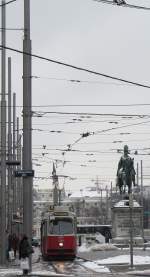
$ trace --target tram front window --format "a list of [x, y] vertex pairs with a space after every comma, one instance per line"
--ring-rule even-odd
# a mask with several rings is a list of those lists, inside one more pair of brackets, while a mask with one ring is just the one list
[[50, 221], [50, 223], [49, 230], [50, 234], [63, 235], [72, 234], [73, 232], [73, 223], [71, 219], [60, 219], [56, 218], [56, 219]]

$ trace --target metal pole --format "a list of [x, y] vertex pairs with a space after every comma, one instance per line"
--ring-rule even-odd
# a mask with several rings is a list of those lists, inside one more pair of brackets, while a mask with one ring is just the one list
[[[8, 61], [8, 161], [10, 162], [12, 159], [12, 137], [11, 120], [11, 59], [9, 56]], [[11, 228], [12, 212], [12, 202], [13, 198], [12, 191], [12, 167], [10, 166], [8, 166], [8, 230], [9, 234], [11, 232]]]
[[143, 197], [143, 162], [141, 159], [141, 199], [142, 213], [142, 236], [144, 240], [144, 221], [143, 223], [144, 218], [143, 211], [144, 211], [144, 207], [142, 206], [144, 206]]
[[[21, 222], [22, 205], [21, 204], [21, 188], [22, 182], [21, 178], [17, 178], [16, 182], [16, 186], [17, 200], [16, 198], [17, 202], [17, 211], [19, 215], [20, 219]], [[19, 133], [19, 117], [17, 117], [17, 141], [16, 145], [17, 149], [17, 160], [20, 161], [21, 161], [21, 135]], [[19, 222], [18, 224], [18, 236], [19, 236], [21, 231], [22, 231], [19, 225], [21, 224]], [[18, 167], [17, 165], [17, 170], [20, 170], [21, 169], [21, 165], [19, 165]]]
[[132, 215], [133, 211], [132, 213], [133, 205], [133, 200], [132, 193], [133, 192], [129, 193], [129, 201], [130, 217], [130, 266], [132, 270], [133, 267], [133, 213]]
[[[17, 178], [16, 183], [16, 197], [17, 195], [16, 200], [17, 211], [19, 211], [20, 203], [20, 191], [19, 193], [20, 185], [20, 178]], [[20, 157], [19, 152], [19, 135], [20, 137], [19, 132], [19, 119], [17, 116], [17, 134], [16, 147], [17, 151], [16, 156], [17, 154], [17, 159], [18, 161]], [[21, 167], [17, 166], [17, 170], [18, 169]]]
[[[1, 99], [1, 189], [0, 193], [1, 201], [0, 206], [1, 204], [0, 215], [0, 221], [1, 219], [0, 226], [0, 247], [1, 245], [0, 254], [0, 262], [2, 266], [6, 263], [6, 102], [5, 98], [6, 94], [6, 53], [5, 48], [2, 47], [1, 52], [1, 63], [2, 67], [1, 70]], [[5, 47], [6, 43], [6, 36], [5, 32], [6, 26], [6, 17], [5, 4], [5, 0], [2, 0], [2, 5], [1, 9], [2, 13], [2, 31], [1, 36], [2, 40], [1, 44]]]
[[109, 214], [108, 216], [109, 212], [108, 199], [108, 189], [106, 185], [106, 218], [105, 216], [106, 222], [104, 223], [108, 224], [108, 222]]
[[[26, 51], [29, 55], [23, 54], [23, 170], [32, 170], [32, 99], [31, 78], [32, 74], [31, 73], [31, 51], [30, 28], [30, 0], [24, 0], [24, 31], [23, 50], [24, 54]], [[33, 177], [23, 177], [23, 224], [24, 232], [28, 237], [31, 244], [32, 237], [32, 210], [33, 202], [32, 195], [33, 181]], [[31, 270], [31, 256], [30, 258], [30, 272]]]
[[[23, 183], [22, 178], [18, 178], [19, 192], [19, 197], [18, 195], [19, 201], [19, 208], [20, 218], [21, 216], [20, 221], [22, 221], [23, 215]], [[21, 161], [22, 157], [22, 135], [18, 134], [17, 143], [17, 160]], [[20, 224], [19, 232], [20, 234], [23, 233], [23, 224]], [[20, 164], [17, 168], [17, 169], [21, 170], [21, 166]]]
[[100, 189], [100, 199], [101, 213], [101, 224], [103, 224], [103, 213], [102, 204], [103, 206], [102, 199], [102, 189]]
[[111, 209], [112, 207], [112, 181], [111, 183], [110, 195], [111, 201]]
[[137, 200], [140, 204], [140, 193], [139, 180], [139, 163], [137, 163], [136, 177], [136, 181], [138, 190], [137, 195]]
[[137, 162], [137, 170], [136, 175], [137, 173], [136, 178], [137, 176], [137, 180], [136, 183], [137, 181], [137, 186], [139, 186], [139, 164]]
[[[17, 94], [13, 93], [13, 159], [15, 162], [16, 158], [16, 95]], [[17, 178], [13, 177], [13, 213], [16, 213], [16, 179]], [[16, 168], [17, 167], [12, 168], [15, 170]]]

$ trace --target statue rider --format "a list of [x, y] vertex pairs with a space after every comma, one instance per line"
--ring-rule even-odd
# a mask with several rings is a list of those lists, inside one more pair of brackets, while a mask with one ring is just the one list
[[134, 159], [132, 159], [129, 155], [129, 150], [127, 145], [125, 145], [124, 148], [124, 152], [120, 159], [118, 164], [117, 175], [117, 184], [119, 187], [121, 193], [121, 187], [123, 186], [122, 177], [123, 176], [122, 173], [124, 173], [126, 178], [126, 184], [128, 187], [128, 193], [132, 192], [131, 191], [131, 186], [133, 181], [133, 185], [135, 186], [135, 175], [136, 173], [134, 167]]

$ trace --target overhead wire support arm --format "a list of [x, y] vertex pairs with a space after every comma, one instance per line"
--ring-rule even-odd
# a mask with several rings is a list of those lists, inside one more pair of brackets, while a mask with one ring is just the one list
[[[24, 31], [24, 28], [5, 28], [5, 30], [10, 31]], [[4, 28], [0, 28], [0, 31], [4, 30]]]

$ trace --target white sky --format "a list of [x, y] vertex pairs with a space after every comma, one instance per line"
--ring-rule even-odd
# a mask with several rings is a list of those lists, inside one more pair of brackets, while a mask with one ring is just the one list
[[[127, 114], [150, 115], [149, 106], [112, 107], [108, 106], [100, 107], [49, 107], [42, 107], [50, 105], [111, 105], [150, 103], [150, 89], [128, 85], [90, 74], [71, 69], [45, 61], [33, 59], [32, 70], [32, 76], [44, 77], [37, 79], [33, 78], [32, 90], [33, 98], [33, 111], [48, 112], [61, 112], [88, 113], [86, 117], [79, 115], [46, 114], [41, 118], [33, 118], [33, 128], [43, 131], [33, 130], [33, 158], [39, 160], [33, 160], [36, 177], [47, 177], [51, 175], [52, 169], [52, 161], [65, 159], [65, 165], [57, 162], [57, 174], [70, 176], [76, 180], [66, 178], [65, 183], [67, 189], [76, 190], [95, 183], [91, 180], [98, 178], [101, 185], [106, 186], [112, 181], [114, 186], [117, 164], [121, 154], [116, 154], [116, 149], [122, 149], [124, 144], [128, 144], [132, 155], [135, 159], [135, 168], [137, 163], [143, 160], [144, 176], [149, 174], [150, 160], [148, 155], [142, 155], [150, 153], [150, 149], [146, 150], [142, 148], [149, 148], [150, 133], [149, 129], [150, 123], [149, 117], [141, 118], [137, 117], [127, 118], [112, 116], [89, 115], [90, 113], [107, 114]], [[150, 43], [149, 29], [150, 17], [150, 11], [131, 9], [99, 3], [91, 0], [31, 0], [31, 27], [32, 49], [33, 53], [39, 55], [93, 70], [110, 75], [149, 85]], [[17, 93], [17, 106], [22, 105], [22, 55], [7, 51], [7, 57], [12, 55], [12, 91]], [[23, 0], [19, 0], [7, 6], [7, 28], [23, 28]], [[80, 152], [71, 151], [62, 156], [63, 150], [67, 149], [67, 145], [75, 142], [82, 133], [101, 131], [110, 128], [114, 128], [133, 123], [141, 123], [129, 127], [108, 131], [102, 134], [95, 134], [83, 139], [71, 148]], [[23, 31], [7, 31], [7, 46], [22, 50]], [[36, 180], [33, 184], [42, 187], [51, 186], [52, 180]], [[129, 0], [132, 4], [150, 7], [149, 0]], [[88, 82], [75, 83], [68, 81], [54, 79], [68, 79], [83, 80]], [[17, 114], [22, 120], [21, 115], [22, 108], [17, 107]], [[133, 152], [139, 149], [140, 155], [134, 157]], [[49, 131], [60, 131], [63, 133], [53, 133]], [[42, 150], [42, 145], [46, 145], [46, 150]], [[145, 184], [150, 184], [145, 176]], [[64, 181], [62, 177], [60, 181], [61, 186]], [[47, 153], [42, 157], [43, 152]]]

